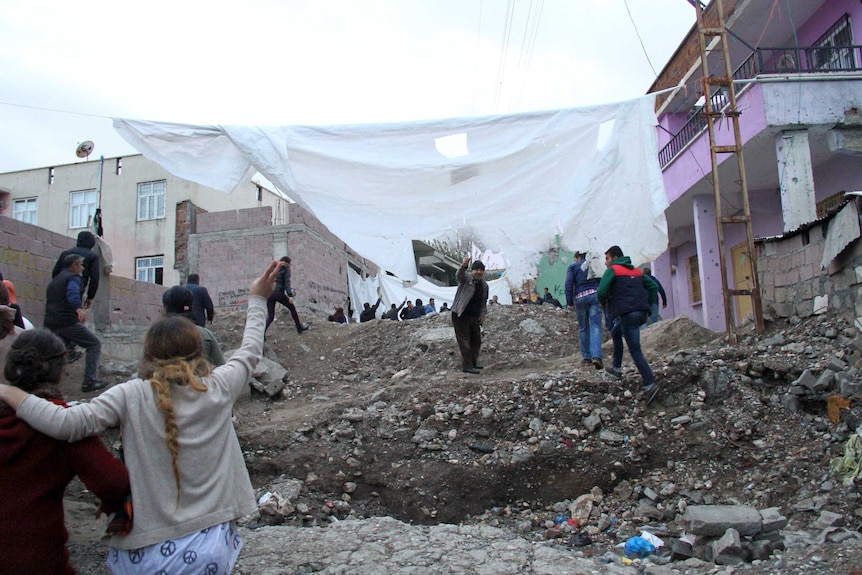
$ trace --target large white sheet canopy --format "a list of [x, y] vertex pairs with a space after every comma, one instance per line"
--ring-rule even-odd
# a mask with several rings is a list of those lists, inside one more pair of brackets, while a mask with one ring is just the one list
[[650, 261], [667, 249], [666, 198], [658, 158], [653, 95], [633, 100], [589, 107], [484, 117], [384, 124], [329, 126], [206, 126], [123, 119], [114, 119], [115, 130], [140, 152], [175, 175], [229, 193], [257, 170], [358, 252], [407, 283], [417, 279], [411, 240], [475, 238], [482, 247], [505, 255], [508, 280], [516, 285], [534, 274], [540, 253], [559, 242], [564, 248], [602, 252], [616, 243], [637, 263]]

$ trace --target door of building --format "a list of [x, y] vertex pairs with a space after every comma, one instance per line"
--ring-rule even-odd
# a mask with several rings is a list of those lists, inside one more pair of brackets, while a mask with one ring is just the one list
[[[746, 241], [732, 248], [732, 265], [735, 289], [751, 289], [751, 276], [752, 272], [750, 255], [748, 251], [748, 246]], [[744, 296], [734, 296], [734, 307], [736, 311], [736, 321], [739, 326], [752, 310], [752, 300], [751, 296], [746, 295]]]

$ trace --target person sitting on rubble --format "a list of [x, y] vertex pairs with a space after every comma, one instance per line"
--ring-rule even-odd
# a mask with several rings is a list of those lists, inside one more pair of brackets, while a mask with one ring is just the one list
[[426, 310], [424, 305], [422, 299], [416, 297], [415, 304], [412, 309], [412, 315], [411, 319], [416, 319], [422, 317], [426, 315]]
[[408, 320], [413, 319], [413, 311], [414, 307], [412, 301], [408, 300], [406, 302], [406, 307], [400, 312], [399, 316], [401, 320]]
[[[231, 573], [243, 545], [235, 520], [257, 511], [256, 499], [231, 416], [232, 405], [248, 389], [254, 370], [262, 357], [267, 297], [273, 292], [280, 265], [274, 261], [250, 285], [242, 345], [224, 365], [213, 369], [203, 356], [200, 333], [194, 324], [181, 316], [166, 316], [156, 321], [145, 334], [143, 359], [139, 367], [140, 377], [111, 388], [89, 402], [63, 407], [14, 387], [0, 383], [0, 400], [17, 412], [17, 417], [52, 438], [69, 442], [95, 436], [109, 428], [120, 426], [131, 487], [134, 521], [128, 534], [111, 536], [107, 564], [113, 573], [203, 573], [215, 565], [221, 573]], [[52, 357], [63, 359], [65, 347], [59, 342]], [[4, 510], [10, 499], [4, 492]]]
[[392, 302], [390, 309], [383, 314], [383, 319], [388, 319], [398, 321], [399, 317], [399, 313], [404, 306], [409, 300], [405, 296], [405, 299], [398, 307]]
[[344, 307], [337, 307], [334, 313], [328, 316], [327, 320], [331, 322], [340, 323], [348, 323], [348, 319], [344, 312]]
[[377, 310], [382, 300], [382, 296], [379, 296], [375, 304], [372, 307], [369, 302], [365, 302], [363, 311], [360, 314], [360, 324], [375, 319]]

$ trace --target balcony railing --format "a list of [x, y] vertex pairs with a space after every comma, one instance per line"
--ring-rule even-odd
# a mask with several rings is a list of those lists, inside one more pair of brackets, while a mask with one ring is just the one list
[[[733, 75], [735, 80], [751, 79], [764, 74], [799, 74], [862, 71], [862, 46], [840, 46], [834, 47], [762, 48], [755, 50], [736, 70]], [[658, 154], [661, 167], [665, 166], [690, 142], [706, 129], [707, 123], [703, 106], [694, 112], [689, 120]], [[727, 105], [726, 97], [719, 87], [711, 96], [714, 110], [720, 110]]]

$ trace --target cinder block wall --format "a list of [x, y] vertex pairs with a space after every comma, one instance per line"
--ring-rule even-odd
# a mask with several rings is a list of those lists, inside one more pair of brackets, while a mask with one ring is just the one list
[[314, 216], [296, 204], [291, 204], [288, 216], [288, 224], [273, 226], [271, 207], [264, 207], [222, 212], [213, 212], [197, 214], [197, 231], [189, 237], [189, 273], [198, 273], [201, 277], [201, 285], [207, 287], [216, 308], [216, 322], [219, 312], [239, 310], [246, 303], [249, 284], [270, 262], [286, 255], [292, 259], [292, 287], [298, 292], [295, 301], [303, 320], [325, 318], [337, 307], [347, 307], [347, 267], [351, 265], [363, 272], [373, 275], [379, 272], [377, 266], [361, 257], [335, 236]]
[[[62, 251], [75, 246], [76, 240], [11, 218], [0, 216], [0, 269], [5, 279], [11, 280], [15, 285], [17, 301], [26, 317], [37, 327], [43, 325], [46, 287], [51, 280], [51, 272], [56, 261]], [[127, 326], [139, 326], [148, 325], [161, 314], [161, 297], [166, 288], [161, 286], [110, 275], [107, 283], [103, 275], [98, 294], [95, 299], [95, 306], [101, 306], [110, 320], [111, 329]]]
[[825, 298], [828, 311], [846, 314], [850, 317], [862, 317], [862, 243], [858, 239], [845, 249], [827, 270], [821, 270], [821, 261], [825, 244], [828, 221], [786, 238], [765, 240], [758, 243], [758, 272], [760, 279], [764, 308], [771, 307], [779, 317], [797, 316], [803, 318], [814, 314], [815, 298]]

